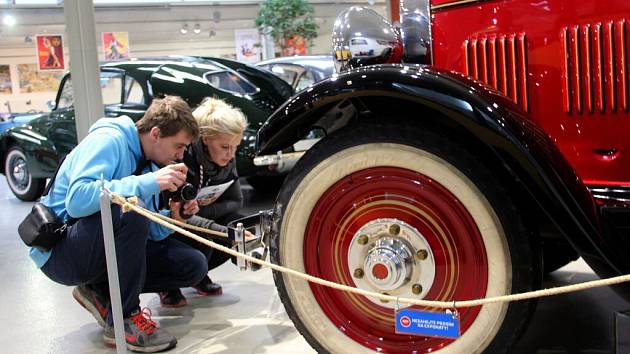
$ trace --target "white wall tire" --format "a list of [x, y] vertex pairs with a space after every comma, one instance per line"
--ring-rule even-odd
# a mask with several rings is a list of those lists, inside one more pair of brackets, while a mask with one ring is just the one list
[[13, 146], [8, 150], [4, 163], [5, 163], [4, 170], [8, 185], [17, 198], [24, 201], [33, 201], [39, 198], [43, 192], [45, 187], [45, 179], [37, 178], [33, 178], [28, 168], [26, 155], [21, 148], [17, 146]]
[[[282, 265], [302, 271], [310, 271], [308, 257], [304, 247], [313, 211], [324, 194], [337, 183], [348, 176], [367, 169], [388, 166], [416, 172], [432, 180], [437, 181], [457, 199], [469, 213], [480, 233], [487, 262], [487, 287], [482, 296], [496, 296], [510, 293], [513, 285], [510, 246], [500, 219], [489, 201], [474, 183], [456, 167], [431, 152], [409, 145], [386, 142], [368, 142], [346, 147], [324, 149], [318, 153], [324, 157], [310, 158], [317, 161], [313, 164], [306, 160], [299, 170], [292, 174], [279, 199], [283, 213], [280, 234], [275, 247], [277, 260]], [[322, 310], [322, 303], [329, 301], [304, 281], [292, 277], [275, 275], [286, 308], [288, 302], [291, 307], [288, 313], [299, 320], [299, 328], [312, 345], [322, 352], [345, 353], [372, 352], [373, 345], [367, 344], [339, 329], [339, 323], [331, 320], [330, 310]], [[481, 352], [491, 346], [504, 326], [509, 305], [505, 304], [482, 306], [458, 341], [439, 342], [438, 347], [431, 347], [431, 352], [444, 347], [440, 352], [451, 353], [468, 353]], [[400, 346], [393, 342], [389, 352], [409, 352], [413, 346]], [[333, 224], [338, 220], [327, 220]], [[309, 249], [313, 245], [306, 243]], [[348, 137], [339, 139], [347, 141]], [[417, 348], [428, 348], [421, 345]]]

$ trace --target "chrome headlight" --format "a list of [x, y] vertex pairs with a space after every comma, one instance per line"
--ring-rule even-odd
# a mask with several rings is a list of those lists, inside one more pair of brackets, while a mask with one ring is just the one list
[[398, 33], [389, 22], [372, 10], [358, 6], [354, 6], [338, 14], [333, 29], [333, 55], [337, 72], [341, 72], [360, 66], [384, 63], [394, 63], [399, 62], [403, 54], [402, 42]]

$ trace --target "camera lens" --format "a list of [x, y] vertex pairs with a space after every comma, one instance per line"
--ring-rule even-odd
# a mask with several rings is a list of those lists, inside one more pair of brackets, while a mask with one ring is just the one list
[[192, 200], [196, 198], [197, 191], [195, 187], [191, 184], [190, 183], [186, 183], [181, 187], [180, 188], [181, 190], [180, 195], [182, 200], [187, 201]]

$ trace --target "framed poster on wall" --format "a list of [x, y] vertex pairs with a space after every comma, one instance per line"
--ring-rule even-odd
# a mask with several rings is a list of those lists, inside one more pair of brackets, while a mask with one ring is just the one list
[[62, 35], [36, 35], [37, 58], [39, 71], [50, 70], [64, 70], [65, 66], [63, 48]]
[[8, 65], [0, 65], [0, 94], [12, 94], [12, 84], [10, 72], [10, 66]]
[[104, 61], [109, 61], [121, 59], [126, 59], [130, 57], [129, 50], [129, 43], [128, 32], [102, 32], [102, 41], [104, 57]]
[[260, 43], [260, 37], [257, 29], [240, 29], [235, 31], [236, 60], [242, 62], [251, 63], [255, 63], [261, 60]]
[[56, 92], [60, 82], [64, 74], [62, 71], [39, 71], [37, 68], [38, 64], [17, 64], [18, 71], [19, 87], [19, 93], [50, 92]]

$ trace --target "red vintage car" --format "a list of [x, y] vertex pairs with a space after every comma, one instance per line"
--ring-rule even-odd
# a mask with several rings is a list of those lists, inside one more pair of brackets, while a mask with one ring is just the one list
[[[257, 148], [260, 155], [283, 149], [314, 128], [327, 135], [304, 155], [287, 179], [276, 201], [271, 249], [274, 262], [336, 282], [399, 297], [447, 301], [458, 301], [539, 290], [543, 275], [580, 256], [602, 277], [630, 273], [630, 103], [629, 60], [630, 2], [623, 0], [500, 0], [419, 0], [401, 2], [400, 31], [369, 9], [354, 6], [340, 14], [334, 26], [333, 45], [338, 74], [301, 91], [273, 114], [258, 133]], [[395, 353], [505, 353], [517, 341], [535, 307], [535, 301], [504, 303], [460, 309], [461, 336], [456, 340], [394, 333], [395, 304], [327, 288], [285, 275], [273, 275], [287, 312], [307, 341], [318, 351], [340, 353], [378, 352]], [[358, 56], [351, 45], [359, 37], [365, 43]]]

